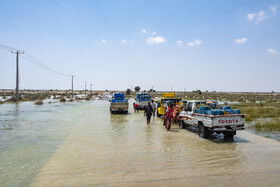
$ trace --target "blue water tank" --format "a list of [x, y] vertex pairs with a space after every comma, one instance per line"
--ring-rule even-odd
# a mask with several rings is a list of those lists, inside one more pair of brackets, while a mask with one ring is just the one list
[[208, 111], [212, 109], [208, 106], [201, 106], [199, 109], [199, 114], [206, 114], [206, 111]]
[[231, 106], [227, 105], [229, 106], [223, 106], [222, 105], [221, 110], [228, 110], [232, 109]]

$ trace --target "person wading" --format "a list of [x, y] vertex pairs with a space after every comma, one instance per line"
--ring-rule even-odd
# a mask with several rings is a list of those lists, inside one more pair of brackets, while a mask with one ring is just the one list
[[169, 104], [171, 105], [167, 108], [166, 112], [165, 125], [167, 131], [169, 131], [171, 127], [172, 117], [173, 119], [173, 113], [174, 109], [173, 108], [173, 104]]
[[147, 124], [150, 124], [150, 120], [153, 112], [153, 109], [150, 103], [151, 102], [148, 102], [148, 106], [145, 107], [145, 112], [144, 112], [146, 115], [147, 120]]
[[155, 103], [153, 99], [152, 101], [153, 115], [156, 120], [157, 110], [157, 104], [156, 101]]

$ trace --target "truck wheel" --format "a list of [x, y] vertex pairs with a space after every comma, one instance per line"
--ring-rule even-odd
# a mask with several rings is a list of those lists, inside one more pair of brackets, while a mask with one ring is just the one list
[[224, 135], [224, 139], [232, 139], [234, 137], [235, 133], [233, 132], [225, 132], [223, 133]]
[[186, 126], [183, 120], [179, 120], [179, 128], [184, 129], [186, 128]]
[[157, 110], [157, 117], [161, 117], [161, 116], [158, 112]]
[[204, 127], [203, 123], [199, 123], [198, 126], [198, 133], [201, 138], [207, 138], [209, 133], [208, 134], [208, 129], [205, 127]]

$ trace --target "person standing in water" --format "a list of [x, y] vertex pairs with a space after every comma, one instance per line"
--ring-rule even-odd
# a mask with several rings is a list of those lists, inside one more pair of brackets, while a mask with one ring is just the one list
[[156, 101], [155, 103], [153, 99], [152, 101], [153, 115], [156, 120], [157, 110], [157, 104]]
[[150, 124], [150, 120], [153, 112], [153, 109], [150, 102], [148, 102], [148, 106], [145, 107], [145, 111], [144, 112], [146, 115], [147, 120], [147, 124]]
[[168, 102], [167, 101], [166, 106], [164, 106], [165, 111], [164, 120], [163, 126], [166, 126], [166, 123], [167, 111], [169, 107], [170, 103]]
[[167, 131], [169, 131], [170, 130], [173, 116], [173, 111], [174, 111], [172, 102], [169, 107], [168, 107], [166, 111], [165, 126]]

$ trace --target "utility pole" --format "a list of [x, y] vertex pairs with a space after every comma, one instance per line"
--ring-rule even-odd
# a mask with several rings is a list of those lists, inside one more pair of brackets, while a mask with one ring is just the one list
[[19, 61], [18, 63], [19, 57], [19, 51], [17, 51], [16, 54], [16, 101], [20, 100], [19, 99]]
[[87, 82], [85, 80], [85, 97], [86, 95], [86, 86]]
[[74, 75], [72, 75], [72, 100], [73, 98], [73, 79]]
[[92, 83], [90, 84], [91, 88], [91, 96], [92, 94]]
[[172, 91], [172, 85], [171, 87], [171, 93]]
[[19, 99], [19, 54], [24, 54], [24, 51], [19, 51], [13, 52], [12, 50], [12, 53], [16, 53], [16, 101], [20, 100]]

